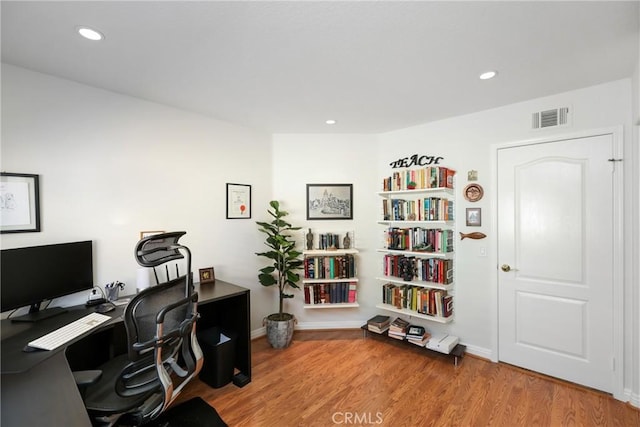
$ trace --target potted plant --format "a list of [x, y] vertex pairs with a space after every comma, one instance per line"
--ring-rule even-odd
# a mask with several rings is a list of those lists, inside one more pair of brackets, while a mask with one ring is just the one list
[[260, 269], [258, 277], [260, 282], [263, 286], [270, 286], [277, 285], [279, 290], [279, 312], [266, 316], [263, 322], [266, 326], [268, 342], [275, 348], [284, 348], [290, 344], [293, 334], [295, 318], [292, 314], [284, 312], [284, 299], [293, 298], [293, 294], [288, 293], [288, 287], [299, 289], [298, 282], [301, 276], [295, 271], [302, 269], [303, 262], [300, 258], [301, 253], [295, 247], [295, 242], [290, 233], [299, 230], [302, 227], [294, 227], [284, 219], [289, 213], [280, 209], [279, 202], [274, 200], [269, 203], [272, 209], [266, 211], [273, 217], [272, 222], [255, 222], [260, 226], [259, 230], [267, 235], [265, 245], [270, 249], [264, 252], [259, 252], [255, 255], [271, 259], [271, 265]]

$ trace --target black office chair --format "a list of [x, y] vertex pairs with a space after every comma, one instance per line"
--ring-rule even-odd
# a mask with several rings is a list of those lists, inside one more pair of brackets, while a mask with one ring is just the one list
[[186, 232], [171, 232], [145, 238], [136, 243], [135, 254], [137, 262], [143, 267], [155, 267], [170, 261], [185, 259], [187, 270], [186, 274], [177, 278], [143, 290], [131, 299], [124, 312], [124, 323], [126, 328], [128, 352], [109, 361], [98, 368], [102, 375], [91, 384], [81, 388], [86, 408], [95, 425], [142, 425], [158, 417], [175, 399], [187, 383], [199, 373], [203, 363], [203, 356], [195, 335], [195, 325], [197, 317], [197, 294], [194, 290], [191, 273], [191, 258], [189, 249], [177, 242]]

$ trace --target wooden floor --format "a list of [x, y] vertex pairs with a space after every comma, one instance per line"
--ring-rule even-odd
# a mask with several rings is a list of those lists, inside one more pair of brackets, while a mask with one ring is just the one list
[[296, 331], [290, 348], [279, 350], [270, 348], [264, 337], [252, 341], [252, 382], [241, 389], [231, 384], [218, 389], [211, 388], [198, 380], [188, 385], [180, 400], [199, 395], [216, 409], [229, 426], [367, 426], [548, 426], [640, 426], [640, 411], [605, 394], [503, 364], [493, 363], [467, 354], [456, 369], [451, 359], [438, 355], [425, 355], [425, 350], [371, 338], [363, 339], [361, 330], [343, 331]]

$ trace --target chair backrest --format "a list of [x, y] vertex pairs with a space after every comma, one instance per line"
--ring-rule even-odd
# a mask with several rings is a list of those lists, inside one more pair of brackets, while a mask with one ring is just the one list
[[198, 374], [202, 366], [203, 358], [195, 333], [195, 325], [198, 317], [197, 308], [197, 296], [192, 283], [190, 252], [188, 248], [178, 244], [178, 239], [186, 232], [175, 232], [152, 236], [141, 240], [136, 246], [136, 259], [141, 266], [154, 267], [176, 259], [185, 258], [187, 265], [187, 274], [159, 285], [147, 288], [135, 295], [125, 309], [124, 320], [127, 333], [129, 363], [121, 373], [116, 383], [116, 392], [124, 397], [148, 394], [154, 395], [138, 414], [144, 419], [152, 419], [158, 416], [177, 396], [185, 385]]
[[141, 239], [137, 244], [135, 250], [136, 261], [142, 266], [152, 268], [156, 279], [156, 284], [160, 284], [156, 267], [164, 265], [166, 270], [167, 282], [169, 278], [168, 262], [178, 260], [185, 258], [179, 248], [185, 248], [187, 252], [187, 260], [189, 264], [187, 267], [188, 274], [191, 270], [190, 263], [190, 252], [187, 248], [178, 244], [178, 240], [187, 233], [181, 230], [176, 232], [171, 232], [154, 235]]

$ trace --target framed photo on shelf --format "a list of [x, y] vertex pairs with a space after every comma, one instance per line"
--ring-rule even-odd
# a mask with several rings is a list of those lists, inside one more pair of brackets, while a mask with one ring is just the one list
[[199, 280], [201, 284], [214, 283], [215, 283], [215, 275], [213, 266], [208, 268], [205, 268], [199, 269]]
[[226, 219], [247, 219], [251, 218], [251, 185], [228, 183], [226, 185]]
[[481, 208], [466, 208], [466, 225], [469, 226], [481, 226]]
[[353, 220], [353, 184], [307, 184], [307, 220]]
[[15, 173], [8, 173], [2, 172], [0, 175], [0, 233], [36, 232], [40, 232], [39, 178], [40, 175]]

